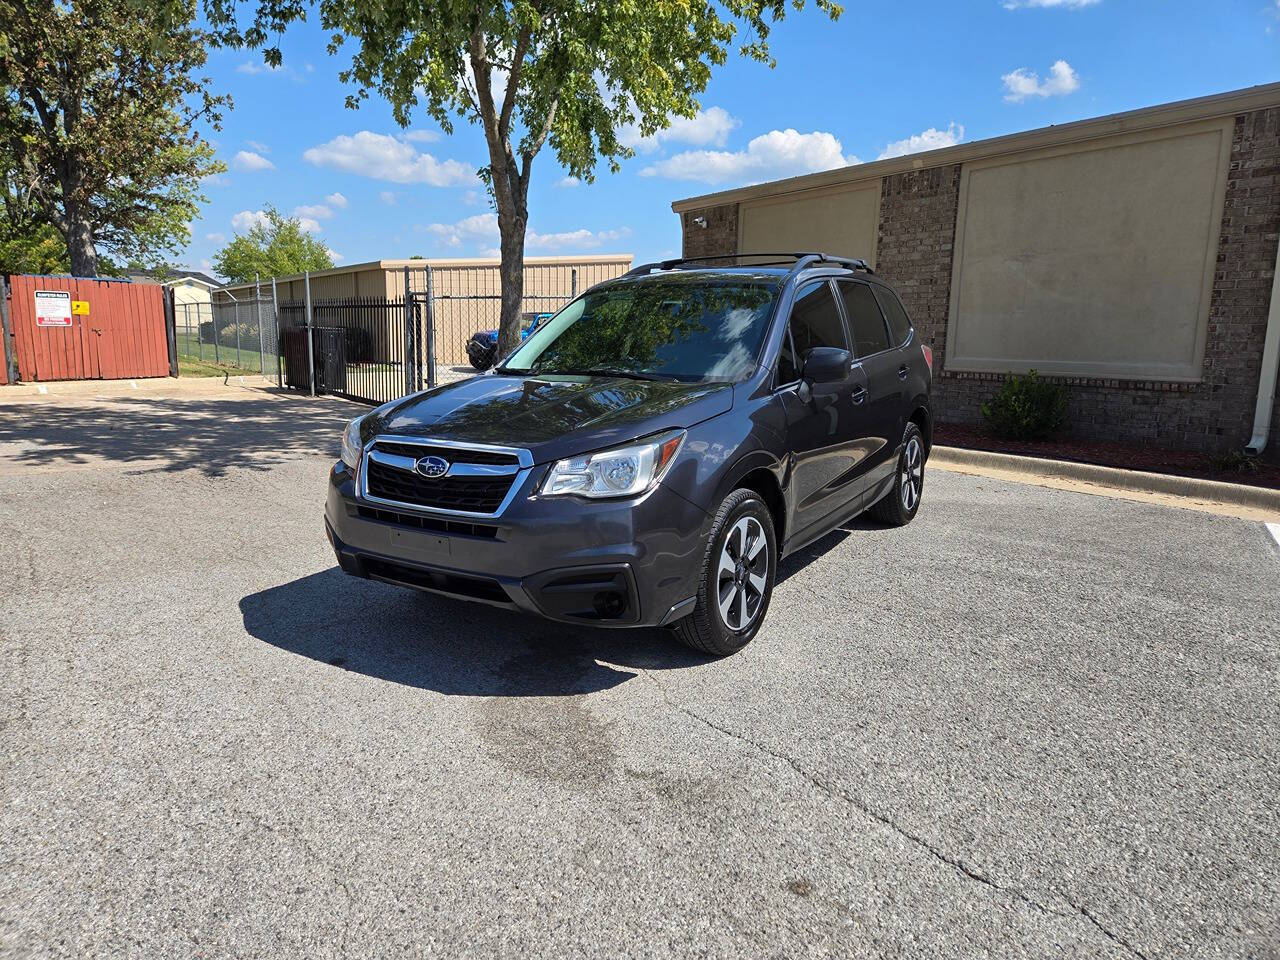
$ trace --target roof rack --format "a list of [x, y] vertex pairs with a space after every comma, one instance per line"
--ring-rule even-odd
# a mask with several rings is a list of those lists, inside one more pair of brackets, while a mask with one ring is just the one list
[[790, 265], [789, 276], [816, 264], [833, 264], [874, 275], [874, 271], [865, 259], [840, 257], [819, 252], [763, 252], [759, 253], [725, 254], [671, 259], [641, 265], [633, 268], [624, 276], [645, 276], [657, 271], [685, 269], [712, 261], [752, 259], [757, 261], [761, 258], [773, 258], [763, 262], [753, 262], [742, 266], [777, 266]]

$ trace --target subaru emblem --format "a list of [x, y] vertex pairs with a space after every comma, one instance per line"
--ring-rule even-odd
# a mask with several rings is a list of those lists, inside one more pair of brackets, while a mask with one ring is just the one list
[[440, 456], [430, 455], [417, 460], [414, 468], [416, 473], [428, 479], [434, 479], [444, 476], [450, 467], [450, 462]]

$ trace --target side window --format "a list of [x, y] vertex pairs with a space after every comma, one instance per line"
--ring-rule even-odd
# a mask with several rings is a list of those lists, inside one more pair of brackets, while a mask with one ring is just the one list
[[875, 291], [876, 297], [880, 304], [889, 323], [892, 336], [892, 346], [899, 346], [906, 342], [911, 333], [912, 327], [910, 320], [898, 297], [892, 292], [884, 288], [877, 287]]
[[841, 281], [839, 286], [852, 330], [856, 356], [863, 357], [888, 349], [889, 345], [888, 333], [882, 313], [870, 286], [860, 282]]
[[779, 363], [778, 383], [787, 383], [798, 379], [805, 355], [814, 347], [835, 347], [848, 350], [848, 342], [838, 308], [827, 281], [816, 281], [806, 285], [797, 292], [789, 321], [790, 339], [784, 341]]

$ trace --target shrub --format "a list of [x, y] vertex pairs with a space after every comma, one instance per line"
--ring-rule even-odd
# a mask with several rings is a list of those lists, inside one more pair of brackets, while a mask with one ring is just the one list
[[1002, 384], [1000, 389], [982, 408], [982, 412], [994, 432], [1002, 438], [1014, 440], [1050, 439], [1058, 433], [1065, 424], [1066, 408], [1066, 393], [1061, 385], [1041, 380], [1034, 369], [1025, 375], [1010, 374]]
[[1211, 457], [1211, 465], [1215, 472], [1224, 473], [1254, 473], [1260, 468], [1258, 458], [1240, 450], [1231, 450]]

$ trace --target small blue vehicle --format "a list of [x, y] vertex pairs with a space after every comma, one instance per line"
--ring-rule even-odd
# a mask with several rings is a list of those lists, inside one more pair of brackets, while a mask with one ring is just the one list
[[[466, 351], [472, 367], [480, 371], [486, 370], [494, 364], [496, 358], [498, 335], [498, 330], [482, 330], [473, 334], [466, 345]], [[526, 323], [520, 336], [523, 342], [542, 322], [551, 317], [553, 313], [539, 313], [526, 316]]]

